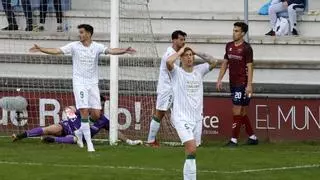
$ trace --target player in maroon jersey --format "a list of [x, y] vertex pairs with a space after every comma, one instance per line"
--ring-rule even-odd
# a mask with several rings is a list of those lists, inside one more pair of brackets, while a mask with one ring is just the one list
[[232, 98], [233, 106], [233, 115], [232, 136], [231, 140], [228, 142], [227, 146], [237, 146], [241, 127], [243, 124], [249, 137], [247, 144], [251, 145], [258, 145], [258, 140], [254, 133], [249, 119], [247, 115], [248, 106], [253, 92], [252, 84], [253, 74], [253, 52], [251, 47], [248, 43], [244, 41], [244, 37], [248, 30], [248, 24], [241, 22], [235, 22], [233, 30], [233, 41], [226, 44], [224, 60], [222, 64], [216, 86], [216, 87], [219, 92], [222, 88], [222, 80], [228, 67], [229, 69], [229, 73], [230, 89]]

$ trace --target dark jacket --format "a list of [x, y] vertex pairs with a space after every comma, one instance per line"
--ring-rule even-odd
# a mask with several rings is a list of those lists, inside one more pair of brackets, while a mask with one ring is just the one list
[[305, 0], [286, 0], [288, 1], [288, 5], [295, 4], [304, 4], [305, 6]]

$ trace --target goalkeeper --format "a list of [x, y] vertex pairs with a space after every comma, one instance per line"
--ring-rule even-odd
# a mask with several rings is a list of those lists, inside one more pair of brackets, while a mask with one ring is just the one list
[[[29, 130], [17, 135], [15, 134], [12, 135], [13, 141], [21, 140], [25, 138], [31, 137], [35, 137], [44, 136], [41, 141], [48, 143], [58, 143], [73, 144], [77, 143], [77, 137], [75, 136], [74, 131], [80, 128], [81, 124], [81, 120], [80, 111], [76, 110], [74, 106], [67, 106], [64, 110], [65, 115], [66, 113], [67, 119], [61, 120], [58, 124], [54, 124], [46, 127], [39, 127]], [[90, 125], [91, 137], [92, 137], [99, 133], [101, 129], [109, 130], [109, 119], [104, 115], [102, 113], [100, 117], [94, 124]], [[130, 145], [139, 145], [143, 143], [141, 140], [133, 140], [126, 138], [126, 136], [119, 132], [119, 139], [124, 142]], [[102, 101], [104, 105], [104, 98], [105, 97], [101, 96]], [[77, 144], [82, 148], [84, 144]], [[83, 141], [78, 141], [79, 143]]]

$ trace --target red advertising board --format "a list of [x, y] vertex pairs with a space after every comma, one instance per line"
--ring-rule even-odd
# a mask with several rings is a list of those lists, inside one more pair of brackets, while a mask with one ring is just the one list
[[[280, 140], [320, 140], [320, 101], [317, 99], [300, 100], [294, 99], [253, 98], [249, 107], [249, 117], [256, 132], [260, 139], [267, 139], [275, 141]], [[212, 126], [209, 126], [209, 120], [204, 120], [204, 128], [203, 135], [206, 136], [211, 133], [214, 132], [212, 137], [221, 138], [225, 138], [231, 136], [232, 116], [232, 101], [228, 98], [224, 98], [206, 97], [204, 104], [204, 112], [205, 116], [214, 117], [214, 120], [219, 122], [216, 123], [218, 127], [213, 131]]]
[[[282, 140], [320, 140], [320, 101], [316, 99], [301, 100], [293, 99], [253, 98], [249, 107], [249, 117], [256, 132], [260, 139], [268, 139], [273, 141]], [[65, 106], [74, 104], [73, 96], [71, 92], [53, 92], [49, 93], [39, 92], [0, 92], [0, 98], [6, 96], [22, 96], [26, 98], [28, 102], [28, 107], [24, 115], [29, 118], [20, 124], [25, 128], [31, 128], [39, 125], [43, 126], [59, 121], [61, 117], [61, 109]], [[120, 129], [126, 131], [140, 135], [144, 135], [148, 132], [149, 123], [153, 110], [155, 102], [155, 96], [121, 96], [119, 103], [119, 119]], [[204, 97], [203, 137], [207, 139], [225, 139], [229, 138], [231, 134], [232, 118], [232, 104], [230, 98]], [[0, 131], [6, 132], [10, 129], [18, 125], [15, 119], [15, 112], [8, 112], [0, 108]], [[105, 106], [105, 113], [108, 114], [107, 110], [109, 106]], [[242, 136], [245, 136], [243, 129]]]

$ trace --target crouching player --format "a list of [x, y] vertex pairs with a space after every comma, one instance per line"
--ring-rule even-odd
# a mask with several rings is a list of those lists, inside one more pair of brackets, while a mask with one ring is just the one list
[[[73, 144], [79, 142], [81, 142], [77, 144], [81, 147], [83, 147], [83, 141], [77, 141], [75, 134], [74, 136], [74, 131], [78, 130], [81, 125], [81, 119], [80, 112], [76, 110], [74, 106], [69, 106], [64, 109], [64, 113], [65, 113], [67, 118], [61, 121], [57, 124], [55, 124], [45, 127], [39, 127], [29, 130], [17, 135], [15, 134], [12, 135], [13, 141], [15, 141], [30, 137], [34, 137], [45, 136], [41, 141], [48, 143], [60, 143]], [[101, 114], [100, 118], [92, 125], [90, 125], [91, 137], [95, 136], [102, 129], [109, 130], [109, 120], [105, 115]], [[139, 145], [143, 143], [141, 140], [131, 140], [127, 138], [119, 131], [119, 139], [124, 142], [130, 145]]]
[[[217, 62], [213, 57], [204, 53], [195, 52], [190, 48], [184, 46], [176, 53], [169, 57], [166, 63], [172, 79], [173, 99], [172, 122], [185, 148], [186, 158], [184, 165], [183, 172], [184, 180], [196, 180], [196, 147], [200, 145], [201, 141], [203, 104], [203, 78], [208, 73], [216, 66]], [[194, 54], [206, 61], [206, 63], [194, 66]], [[175, 61], [180, 58], [182, 63], [182, 67], [175, 65]]]

